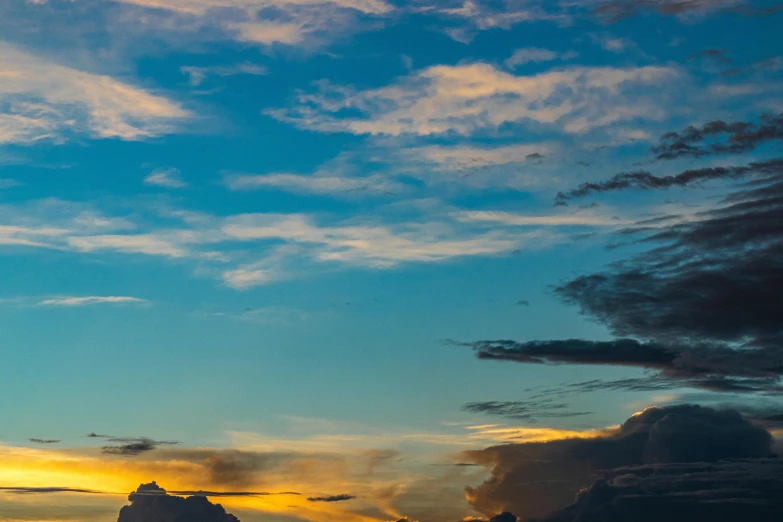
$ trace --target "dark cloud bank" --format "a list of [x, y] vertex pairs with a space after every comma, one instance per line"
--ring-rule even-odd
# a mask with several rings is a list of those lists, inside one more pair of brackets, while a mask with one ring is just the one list
[[772, 452], [772, 437], [765, 428], [755, 425], [734, 410], [718, 410], [692, 405], [682, 405], [663, 408], [651, 408], [628, 419], [621, 427], [595, 439], [575, 439], [538, 443], [504, 445], [465, 453], [464, 458], [493, 468], [491, 477], [478, 487], [466, 489], [466, 496], [475, 509], [488, 515], [504, 511], [514, 513], [524, 520], [547, 522], [701, 522], [770, 521], [783, 519], [783, 461]]
[[[693, 186], [711, 180], [733, 181], [735, 185], [713, 209], [690, 216], [667, 216], [639, 223], [620, 233], [648, 250], [594, 273], [579, 276], [555, 286], [555, 294], [607, 329], [616, 337], [609, 340], [566, 339], [525, 341], [487, 340], [456, 344], [472, 347], [479, 359], [530, 364], [565, 364], [623, 366], [647, 370], [647, 377], [605, 381], [597, 379], [530, 391], [527, 401], [470, 403], [464, 407], [469, 411], [520, 418], [571, 413], [563, 399], [574, 393], [613, 390], [654, 390], [689, 387], [715, 392], [742, 393], [741, 411], [682, 405], [648, 409], [598, 438], [497, 446], [464, 454], [463, 460], [492, 467], [492, 476], [483, 484], [465, 491], [474, 508], [488, 517], [500, 512], [516, 513], [521, 519], [542, 522], [719, 522], [783, 520], [783, 460], [775, 454], [769, 428], [780, 427], [783, 366], [783, 158], [758, 160], [734, 166], [695, 168], [662, 178], [649, 172], [624, 173], [559, 194], [556, 204], [600, 193]], [[664, 135], [652, 151], [657, 161], [745, 153], [783, 141], [783, 115], [769, 115], [755, 122], [713, 122]], [[752, 402], [761, 397], [777, 405], [769, 411], [753, 411]]]

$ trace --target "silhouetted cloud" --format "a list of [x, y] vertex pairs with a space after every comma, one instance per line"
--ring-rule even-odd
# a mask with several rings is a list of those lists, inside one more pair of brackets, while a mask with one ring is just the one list
[[574, 504], [533, 522], [619, 522], [631, 520], [635, 522], [658, 522], [662, 520], [673, 522], [686, 522], [701, 521], [720, 522], [780, 520], [783, 515], [783, 459], [759, 459], [714, 463], [679, 464], [659, 464], [619, 468], [605, 473], [605, 477], [578, 494]]
[[189, 522], [239, 522], [237, 518], [229, 514], [218, 504], [212, 504], [205, 496], [199, 495], [186, 498], [168, 495], [165, 489], [153, 483], [141, 485], [136, 492], [131, 493], [128, 498], [131, 504], [122, 508], [120, 512], [118, 522], [148, 522], [153, 520], [157, 522], [178, 522], [187, 520]]
[[608, 328], [619, 340], [593, 341], [579, 339], [519, 342], [505, 340], [462, 343], [473, 348], [479, 358], [538, 364], [594, 364], [641, 367], [659, 372], [647, 378], [609, 382], [589, 381], [579, 391], [607, 389], [664, 389], [671, 386], [694, 386], [714, 391], [737, 392], [780, 392], [783, 369], [783, 243], [783, 158], [743, 166], [691, 170], [672, 177], [622, 176], [599, 184], [587, 184], [561, 197], [565, 198], [637, 186], [659, 188], [714, 177], [752, 173], [759, 177], [728, 194], [718, 206], [685, 219], [652, 219], [621, 232], [652, 249], [612, 265], [601, 272], [579, 276], [556, 287], [553, 292], [567, 303], [579, 307], [582, 313]]
[[327, 496], [317, 497], [309, 497], [307, 500], [311, 502], [338, 502], [350, 500], [357, 498], [353, 495], [345, 494], [340, 494], [338, 495]]
[[527, 300], [520, 300], [515, 303], [519, 306], [530, 306], [530, 302]]
[[473, 402], [463, 405], [462, 409], [469, 412], [500, 416], [517, 419], [534, 421], [536, 417], [543, 418], [564, 418], [587, 415], [592, 412], [578, 412], [568, 411], [569, 405], [565, 403], [556, 403], [549, 400], [529, 400], [527, 401], [493, 401]]
[[682, 187], [702, 182], [719, 179], [735, 179], [752, 176], [765, 176], [783, 173], [783, 158], [779, 158], [760, 162], [754, 162], [744, 166], [718, 167], [708, 167], [686, 170], [675, 175], [661, 176], [656, 176], [647, 171], [640, 171], [617, 174], [608, 180], [599, 182], [588, 182], [581, 184], [578, 188], [556, 194], [555, 205], [564, 205], [569, 200], [586, 196], [593, 193], [604, 193], [632, 189], [664, 189], [674, 187]]
[[0, 487], [0, 492], [15, 494], [39, 494], [62, 493], [91, 494], [101, 495], [107, 493], [95, 490], [63, 487], [10, 487], [6, 486], [4, 487]]
[[[466, 497], [474, 508], [487, 516], [506, 511], [520, 516], [522, 520], [541, 516], [570, 504], [578, 491], [590, 485], [603, 470], [611, 472], [628, 467], [669, 465], [673, 467], [693, 463], [697, 466], [721, 466], [726, 459], [754, 459], [759, 462], [772, 457], [772, 437], [766, 429], [754, 425], [734, 410], [718, 410], [692, 405], [680, 405], [661, 408], [650, 408], [629, 418], [619, 428], [606, 431], [604, 435], [591, 439], [570, 439], [539, 443], [513, 444], [492, 447], [482, 450], [464, 452], [463, 457], [471, 461], [492, 467], [491, 477], [478, 487], [466, 489]], [[670, 489], [675, 490], [678, 484], [672, 483]], [[690, 520], [711, 520], [707, 518], [694, 518]], [[632, 518], [610, 520], [638, 520]], [[605, 520], [584, 518], [579, 520]], [[684, 486], [681, 492], [689, 493]]]
[[[563, 364], [606, 365], [638, 367], [660, 371], [659, 379], [626, 379], [619, 381], [586, 381], [580, 391], [595, 391], [599, 389], [619, 389], [640, 390], [659, 389], [686, 384], [693, 386], [722, 391], [757, 391], [775, 386], [775, 382], [783, 370], [783, 352], [775, 346], [756, 349], [736, 348], [725, 343], [640, 341], [633, 339], [617, 339], [609, 341], [591, 341], [579, 339], [519, 342], [509, 340], [483, 341], [457, 344], [470, 347], [475, 350], [479, 359], [511, 361], [530, 364]], [[539, 407], [531, 402], [530, 412], [540, 409], [545, 410], [561, 405], [544, 404]], [[505, 403], [486, 403], [490, 409], [497, 407], [503, 410]]]
[[654, 147], [653, 151], [658, 159], [671, 159], [683, 156], [700, 157], [706, 155], [740, 153], [751, 151], [763, 143], [775, 140], [783, 140], [783, 113], [778, 115], [767, 114], [762, 115], [758, 124], [750, 122], [726, 122], [719, 120], [709, 122], [700, 127], [691, 126], [680, 132], [670, 132], [663, 135], [658, 146]]
[[686, 15], [690, 13], [703, 13], [711, 11], [727, 11], [746, 16], [768, 16], [783, 8], [783, 4], [768, 7], [756, 6], [750, 3], [742, 4], [736, 1], [726, 0], [609, 0], [601, 3], [592, 10], [593, 15], [607, 23], [614, 23], [646, 11], [656, 13], [663, 16], [675, 16]]
[[42, 444], [47, 445], [52, 444], [56, 444], [61, 442], [60, 440], [50, 439], [30, 438], [29, 441], [38, 444]]
[[154, 450], [161, 446], [178, 445], [179, 441], [158, 441], [143, 437], [133, 438], [111, 437], [109, 438], [103, 437], [112, 444], [101, 447], [102, 453], [106, 454], [130, 456], [135, 456], [150, 451]]

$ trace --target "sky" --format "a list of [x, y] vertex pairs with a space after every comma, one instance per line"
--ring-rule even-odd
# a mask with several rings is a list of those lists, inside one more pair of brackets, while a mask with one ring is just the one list
[[[783, 79], [782, 3], [731, 0], [0, 0], [0, 436], [0, 521], [113, 521], [133, 490], [154, 480], [171, 493], [204, 491], [244, 522], [342, 521], [353, 522], [485, 520], [503, 510], [523, 519], [566, 507], [597, 469], [741, 457], [764, 458], [781, 436], [783, 265], [782, 207]], [[676, 433], [699, 431], [670, 419], [690, 416], [744, 449], [738, 453], [644, 459], [660, 450], [631, 449], [627, 460], [588, 470], [569, 462], [579, 480], [539, 500], [508, 485], [544, 472], [522, 466], [531, 451], [557, 452], [650, 436], [662, 410]], [[742, 473], [775, 475], [775, 465], [763, 459]]]

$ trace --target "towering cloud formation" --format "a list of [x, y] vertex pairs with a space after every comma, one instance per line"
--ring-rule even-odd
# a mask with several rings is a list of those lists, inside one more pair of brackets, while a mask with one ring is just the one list
[[[621, 504], [619, 512], [632, 515], [657, 499], [659, 494], [671, 503], [681, 501], [683, 513], [699, 514], [688, 520], [714, 520], [704, 515], [714, 512], [711, 506], [701, 507], [701, 499], [715, 499], [724, 493], [738, 505], [753, 500], [755, 508], [747, 513], [777, 514], [783, 505], [775, 494], [783, 485], [783, 465], [775, 463], [770, 433], [731, 410], [719, 411], [694, 405], [682, 405], [663, 408], [651, 408], [628, 419], [621, 427], [595, 439], [575, 439], [538, 443], [505, 445], [465, 453], [464, 457], [477, 463], [493, 466], [492, 477], [478, 487], [465, 489], [467, 498], [477, 510], [488, 515], [503, 511], [513, 512], [523, 520], [565, 507], [572, 502], [575, 494], [592, 483], [596, 477], [605, 474], [605, 478], [581, 497], [577, 506], [548, 518], [547, 522], [643, 520], [634, 516], [618, 517], [606, 507], [616, 498]], [[598, 504], [606, 506], [605, 518], [578, 518], [577, 514], [592, 510]], [[774, 520], [770, 518], [740, 517], [732, 520]], [[755, 490], [749, 481], [757, 479], [760, 488]], [[729, 464], [725, 459], [744, 459]], [[605, 493], [613, 487], [611, 496]]]
[[204, 496], [193, 496], [185, 498], [169, 495], [154, 482], [147, 484], [142, 484], [135, 492], [130, 494], [128, 498], [131, 504], [121, 509], [118, 522], [240, 522], [237, 518], [229, 514], [218, 504], [213, 504]]

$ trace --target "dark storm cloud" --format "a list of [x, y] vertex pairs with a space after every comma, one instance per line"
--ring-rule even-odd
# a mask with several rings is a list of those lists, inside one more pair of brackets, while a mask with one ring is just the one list
[[29, 441], [38, 444], [42, 444], [47, 445], [52, 444], [56, 444], [61, 442], [60, 440], [50, 439], [30, 438]]
[[592, 412], [578, 412], [568, 411], [569, 405], [565, 403], [559, 403], [548, 400], [530, 400], [526, 401], [493, 401], [473, 402], [463, 405], [462, 410], [474, 413], [478, 413], [532, 421], [538, 418], [564, 418], [587, 415]]
[[754, 162], [744, 166], [718, 167], [708, 167], [686, 170], [675, 175], [657, 176], [647, 171], [620, 173], [607, 180], [599, 182], [587, 182], [572, 190], [557, 193], [555, 200], [555, 205], [565, 205], [569, 200], [586, 196], [595, 193], [605, 193], [633, 189], [647, 190], [654, 189], [665, 189], [675, 187], [684, 187], [702, 182], [720, 179], [736, 179], [746, 177], [775, 175], [783, 173], [783, 157], [761, 162]]
[[356, 498], [356, 496], [347, 494], [340, 494], [338, 495], [325, 496], [317, 497], [311, 497], [307, 498], [308, 501], [313, 502], [339, 502], [344, 501], [351, 500]]
[[759, 123], [747, 122], [726, 122], [719, 120], [709, 122], [700, 127], [691, 126], [680, 132], [670, 132], [663, 135], [658, 146], [654, 147], [653, 151], [658, 159], [672, 159], [683, 156], [699, 157], [708, 155], [745, 153], [753, 150], [760, 145], [770, 141], [783, 139], [783, 114], [774, 115], [770, 114], [761, 115]]
[[218, 504], [212, 504], [204, 495], [197, 495], [184, 498], [177, 496], [168, 495], [165, 489], [153, 483], [141, 485], [136, 492], [131, 493], [128, 498], [131, 504], [122, 508], [120, 512], [118, 522], [147, 522], [151, 520], [158, 522], [176, 522], [186, 520], [190, 522], [239, 522], [237, 518], [229, 514]]
[[[642, 342], [632, 339], [618, 339], [610, 341], [590, 341], [578, 339], [567, 340], [518, 342], [508, 340], [459, 343], [474, 349], [479, 359], [511, 361], [530, 364], [572, 364], [630, 366], [659, 371], [658, 378], [626, 379], [619, 381], [588, 381], [582, 384], [581, 391], [596, 391], [600, 389], [663, 389], [668, 387], [667, 382], [676, 379], [680, 382], [671, 382], [671, 386], [689, 385], [704, 388], [725, 391], [759, 391], [765, 389], [774, 389], [777, 378], [783, 371], [783, 351], [777, 347], [766, 347], [757, 349], [735, 348], [723, 343], [677, 343], [652, 341]], [[547, 410], [547, 404], [537, 405], [531, 402], [528, 412], [532, 414], [536, 410]], [[501, 410], [505, 403], [494, 403]]]
[[167, 446], [180, 444], [178, 441], [158, 441], [144, 437], [132, 438], [113, 437], [105, 439], [112, 444], [101, 447], [101, 453], [113, 455], [134, 456], [157, 449], [160, 446]]
[[107, 494], [104, 492], [94, 490], [64, 487], [0, 487], [0, 492], [16, 494], [40, 494], [63, 493], [90, 494], [98, 494], [96, 495]]
[[721, 522], [783, 520], [783, 459], [760, 459], [717, 463], [679, 464], [664, 464], [619, 468], [606, 473], [605, 477], [577, 495], [574, 504], [533, 522], [618, 522], [630, 520], [637, 522], [658, 522], [662, 520], [673, 522], [687, 522], [700, 521]]
[[724, 2], [713, 0], [610, 0], [601, 3], [592, 10], [593, 15], [608, 23], [614, 23], [629, 17], [645, 12], [654, 12], [663, 16], [672, 16], [683, 15], [693, 12], [704, 12], [713, 10], [728, 11], [747, 16], [768, 16], [780, 10], [783, 4], [771, 6], [757, 6], [750, 2], [744, 5], [727, 7]]
[[492, 467], [491, 477], [478, 487], [466, 489], [466, 496], [475, 509], [486, 515], [507, 511], [526, 519], [541, 516], [571, 504], [576, 493], [591, 484], [603, 471], [635, 466], [680, 465], [688, 462], [701, 467], [708, 463], [718, 463], [727, 459], [765, 459], [773, 457], [771, 435], [764, 428], [754, 425], [734, 410], [717, 410], [691, 405], [680, 405], [661, 408], [651, 408], [630, 418], [619, 428], [594, 439], [572, 439], [547, 442], [503, 445], [462, 454], [467, 460]]

